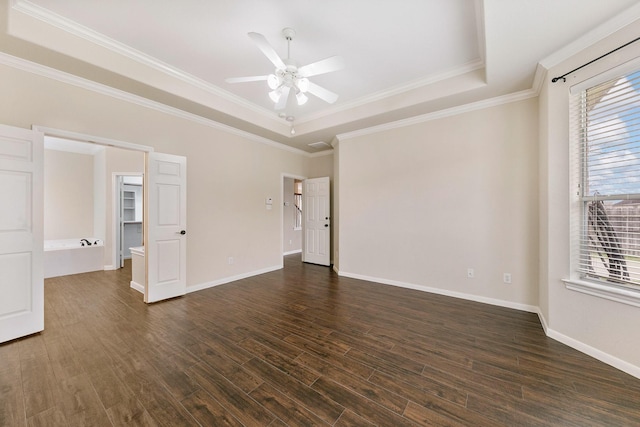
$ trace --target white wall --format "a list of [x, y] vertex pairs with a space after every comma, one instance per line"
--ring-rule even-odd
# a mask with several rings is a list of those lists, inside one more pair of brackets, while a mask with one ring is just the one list
[[570, 173], [568, 112], [569, 104], [569, 87], [639, 56], [637, 45], [630, 46], [569, 76], [566, 82], [550, 83], [550, 77], [563, 74], [635, 38], [640, 32], [640, 21], [635, 23], [613, 34], [601, 42], [550, 69], [540, 97], [540, 147], [540, 242], [540, 307], [549, 335], [635, 375], [640, 377], [640, 336], [637, 329], [640, 324], [640, 308], [569, 290], [565, 286], [562, 280], [572, 277], [570, 258], [570, 204], [571, 196], [569, 182]]
[[[538, 203], [537, 194], [537, 99], [532, 98], [495, 107], [340, 141], [336, 148], [339, 153], [339, 269], [342, 274], [500, 303], [505, 305], [532, 310], [537, 306]], [[512, 274], [512, 284], [503, 284], [503, 272]], [[475, 278], [467, 278], [467, 268], [474, 268]]]
[[[282, 207], [281, 189], [283, 173], [307, 176], [308, 157], [303, 155], [274, 147], [207, 125], [83, 89], [79, 87], [2, 65], [0, 69], [0, 92], [4, 95], [0, 106], [0, 123], [29, 129], [33, 124], [155, 147], [156, 151], [186, 156], [188, 172], [188, 246], [187, 284], [188, 291], [278, 267], [282, 266], [281, 229]], [[264, 202], [265, 197], [273, 197], [275, 209], [267, 212]], [[111, 222], [110, 193], [107, 198], [107, 225]], [[235, 262], [231, 265], [227, 264], [228, 256], [234, 256]]]
[[94, 167], [92, 155], [46, 149], [44, 155], [44, 240], [79, 238], [89, 238], [94, 237], [94, 224], [93, 171]]

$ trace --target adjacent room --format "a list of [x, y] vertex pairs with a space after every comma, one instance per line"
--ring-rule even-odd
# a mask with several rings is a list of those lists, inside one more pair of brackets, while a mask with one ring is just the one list
[[0, 213], [0, 425], [222, 425], [249, 426], [350, 425], [579, 426], [640, 425], [640, 178], [640, 6], [636, 0], [436, 0], [315, 2], [286, 0], [131, 2], [39, 0], [0, 0], [0, 191], [5, 198]]

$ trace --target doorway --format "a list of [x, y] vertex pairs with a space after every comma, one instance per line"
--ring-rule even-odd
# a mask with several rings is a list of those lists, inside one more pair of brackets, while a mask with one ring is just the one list
[[282, 200], [282, 252], [283, 256], [294, 254], [302, 252], [302, 197], [301, 193], [302, 189], [302, 182], [305, 178], [297, 175], [283, 174], [282, 179], [282, 192], [281, 190]]
[[126, 174], [114, 173], [113, 198], [114, 209], [113, 222], [112, 226], [114, 231], [114, 265], [118, 268], [124, 267], [125, 260], [130, 260], [132, 256], [131, 252], [131, 248], [140, 248], [143, 244], [143, 211], [144, 207], [143, 200], [143, 177], [142, 173], [134, 174], [130, 173]]
[[[89, 249], [95, 252], [96, 243], [100, 244], [100, 259], [91, 271], [102, 270], [113, 270], [121, 268], [123, 257], [119, 256], [121, 247], [133, 247], [124, 240], [120, 225], [121, 218], [130, 221], [130, 225], [122, 225], [132, 229], [138, 237], [136, 243], [143, 236], [142, 207], [142, 180], [145, 164], [145, 153], [153, 150], [150, 147], [55, 129], [33, 126], [34, 130], [44, 133], [45, 141], [50, 140], [49, 144], [45, 143], [45, 158], [53, 159], [46, 152], [53, 153], [52, 148], [56, 150], [56, 162], [63, 155], [67, 160], [60, 163], [52, 173], [54, 174], [45, 186], [45, 212], [48, 205], [52, 210], [46, 213], [45, 229], [56, 233], [48, 238], [74, 238], [74, 241], [86, 237], [92, 245]], [[134, 215], [130, 218], [122, 218], [121, 209], [120, 187], [126, 184], [134, 194], [129, 211]], [[67, 180], [48, 192], [56, 197], [52, 200], [47, 200], [47, 186], [51, 187], [54, 182], [63, 178]], [[45, 166], [51, 166], [51, 162], [45, 162]], [[51, 141], [57, 142], [55, 146], [51, 146]], [[72, 199], [74, 203], [64, 202]]]

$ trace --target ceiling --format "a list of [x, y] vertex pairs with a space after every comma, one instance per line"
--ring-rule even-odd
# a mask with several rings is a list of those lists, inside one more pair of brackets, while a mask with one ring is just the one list
[[[319, 150], [307, 144], [323, 141], [330, 143], [336, 135], [503, 95], [535, 90], [537, 64], [550, 66], [562, 59], [557, 54], [568, 46], [580, 49], [576, 41], [603, 23], [624, 14], [640, 18], [636, 0], [454, 0], [191, 0], [171, 1], [143, 0], [0, 0], [6, 3], [7, 25], [0, 39], [0, 48], [7, 53], [166, 105], [265, 139], [310, 152]], [[291, 57], [299, 67], [337, 54], [345, 60], [345, 69], [309, 79], [340, 96], [333, 105], [312, 96], [304, 106], [290, 105], [283, 111], [276, 111], [267, 94], [269, 90], [265, 81], [229, 85], [224, 78], [271, 74], [274, 67], [246, 34], [252, 31], [263, 34], [282, 59], [287, 57], [287, 44], [281, 32], [286, 26], [297, 30], [291, 45]], [[293, 123], [281, 116], [294, 116]]]

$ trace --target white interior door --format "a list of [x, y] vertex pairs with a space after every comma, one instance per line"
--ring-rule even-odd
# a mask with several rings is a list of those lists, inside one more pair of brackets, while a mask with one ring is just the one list
[[304, 262], [330, 266], [330, 238], [331, 234], [330, 219], [330, 182], [328, 177], [309, 179], [303, 181], [303, 253], [302, 257]]
[[43, 217], [43, 133], [0, 125], [0, 226], [0, 342], [4, 342], [44, 330]]
[[146, 155], [144, 193], [146, 198], [145, 211], [147, 217], [145, 221], [145, 246], [146, 277], [144, 300], [149, 303], [184, 295], [186, 291], [186, 213], [186, 157], [151, 152]]

